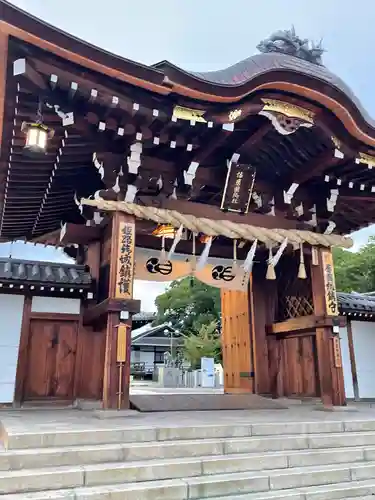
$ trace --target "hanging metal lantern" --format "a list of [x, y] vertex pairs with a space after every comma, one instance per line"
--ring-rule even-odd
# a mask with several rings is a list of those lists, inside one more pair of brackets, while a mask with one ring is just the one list
[[42, 102], [43, 101], [39, 100], [37, 112], [36, 117], [36, 121], [31, 123], [23, 122], [21, 126], [21, 131], [25, 133], [26, 137], [25, 150], [26, 150], [32, 153], [42, 153], [46, 151], [48, 139], [52, 138], [54, 134], [54, 131], [45, 125], [43, 124], [42, 107]]
[[42, 153], [46, 151], [48, 139], [53, 138], [54, 131], [43, 124], [37, 122], [33, 123], [29, 123], [23, 122], [21, 127], [21, 131], [25, 133], [26, 137], [25, 149], [33, 153]]
[[174, 227], [172, 225], [168, 224], [159, 224], [152, 233], [152, 235], [160, 237], [170, 238], [174, 238], [176, 231]]

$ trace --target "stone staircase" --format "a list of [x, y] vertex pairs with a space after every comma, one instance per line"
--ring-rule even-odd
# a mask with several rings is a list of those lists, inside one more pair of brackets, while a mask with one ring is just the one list
[[269, 499], [288, 500], [375, 499], [375, 420], [357, 421], [352, 420], [347, 422], [333, 421], [273, 423], [241, 425], [212, 425], [192, 427], [144, 427], [80, 430], [33, 433], [12, 433], [4, 436], [4, 450], [0, 450], [0, 495], [9, 499], [134, 500], [184, 500], [188, 499], [235, 500], [264, 500]]

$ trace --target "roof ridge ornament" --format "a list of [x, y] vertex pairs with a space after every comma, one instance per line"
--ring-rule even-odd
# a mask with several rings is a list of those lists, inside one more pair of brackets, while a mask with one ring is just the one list
[[311, 41], [307, 39], [303, 39], [297, 36], [295, 30], [294, 26], [289, 30], [279, 30], [266, 39], [261, 41], [257, 46], [258, 50], [263, 53], [281, 53], [296, 57], [317, 65], [323, 65], [322, 59], [322, 55], [325, 51], [322, 46], [322, 39], [317, 43]]

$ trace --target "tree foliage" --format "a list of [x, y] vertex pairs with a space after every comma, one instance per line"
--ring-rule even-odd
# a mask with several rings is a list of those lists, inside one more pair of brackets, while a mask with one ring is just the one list
[[156, 324], [167, 322], [184, 334], [200, 332], [202, 325], [207, 325], [214, 321], [218, 324], [220, 321], [220, 290], [209, 286], [194, 278], [187, 277], [177, 281], [173, 281], [165, 292], [157, 297], [155, 302], [157, 307], [157, 311]]
[[371, 237], [368, 243], [360, 248], [357, 252], [352, 252], [338, 248], [334, 249], [333, 254], [335, 267], [336, 285], [338, 291], [349, 292], [355, 291], [364, 293], [367, 292], [375, 291], [375, 238]]
[[217, 326], [217, 322], [212, 320], [209, 324], [203, 325], [200, 328], [198, 334], [194, 335], [185, 336], [184, 340], [183, 349], [184, 358], [189, 361], [193, 369], [199, 369], [201, 358], [204, 357], [214, 358], [216, 362], [221, 362], [221, 341]]

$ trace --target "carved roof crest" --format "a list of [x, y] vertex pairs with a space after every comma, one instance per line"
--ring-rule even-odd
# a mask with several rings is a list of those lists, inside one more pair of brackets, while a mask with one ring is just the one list
[[258, 50], [263, 53], [270, 53], [272, 52], [285, 54], [303, 59], [311, 63], [323, 66], [322, 57], [324, 50], [322, 46], [322, 40], [318, 43], [311, 42], [307, 39], [303, 39], [297, 36], [294, 27], [289, 30], [281, 30], [276, 32], [266, 39], [260, 42], [257, 46]]

